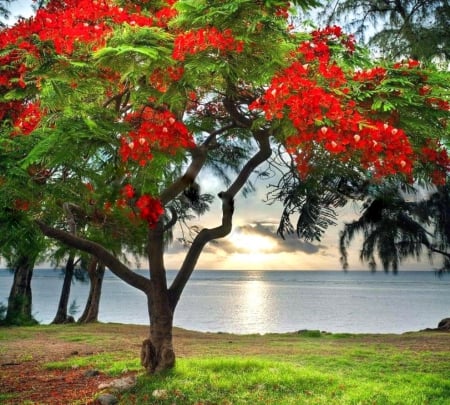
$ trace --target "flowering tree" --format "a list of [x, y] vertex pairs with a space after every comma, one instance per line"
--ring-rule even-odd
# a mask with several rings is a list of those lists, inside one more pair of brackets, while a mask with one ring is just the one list
[[[289, 163], [287, 168], [300, 179], [314, 179], [318, 182], [327, 175], [339, 174], [374, 184], [394, 175], [405, 182], [429, 178], [438, 184], [445, 179], [449, 161], [442, 143], [448, 137], [448, 75], [411, 60], [385, 66], [372, 66], [351, 37], [334, 26], [308, 33], [298, 32], [289, 24], [289, 2], [277, 0], [255, 1], [186, 0], [115, 2], [108, 0], [55, 0], [35, 16], [1, 32], [0, 108], [2, 151], [21, 155], [12, 169], [1, 173], [2, 188], [9, 191], [2, 200], [2, 210], [11, 207], [27, 214], [46, 236], [92, 255], [124, 281], [147, 294], [150, 321], [150, 337], [143, 342], [141, 361], [150, 374], [174, 366], [175, 356], [172, 345], [172, 325], [174, 310], [206, 244], [231, 232], [235, 196], [245, 188], [252, 173], [275, 154]], [[193, 211], [203, 213], [210, 197], [199, 194], [195, 183], [200, 171], [208, 166], [234, 175], [219, 195], [223, 211], [216, 227], [201, 229], [194, 238], [173, 282], [168, 286], [164, 263], [164, 248], [173, 225]], [[149, 266], [149, 279], [132, 271], [110, 247], [136, 233], [134, 243], [146, 249]], [[308, 8], [314, 1], [302, 0], [290, 2]]]

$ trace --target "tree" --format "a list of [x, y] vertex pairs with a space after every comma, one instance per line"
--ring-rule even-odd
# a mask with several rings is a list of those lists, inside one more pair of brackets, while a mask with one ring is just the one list
[[[273, 156], [288, 162], [287, 169], [311, 188], [322, 178], [349, 175], [358, 183], [376, 184], [386, 177], [397, 177], [407, 183], [433, 172], [436, 183], [446, 176], [447, 162], [435, 161], [422, 152], [425, 147], [446, 154], [438, 140], [448, 136], [448, 75], [413, 60], [374, 68], [361, 49], [337, 26], [306, 33], [295, 32], [288, 24], [289, 2], [277, 0], [255, 1], [186, 0], [117, 5], [108, 1], [54, 1], [38, 11], [35, 17], [1, 33], [0, 43], [6, 50], [2, 55], [0, 116], [3, 120], [2, 137], [24, 156], [14, 168], [29, 179], [23, 192], [29, 204], [27, 213], [46, 236], [91, 255], [128, 284], [146, 293], [150, 320], [149, 338], [143, 342], [141, 360], [149, 374], [172, 367], [176, 361], [172, 343], [173, 314], [205, 244], [227, 235], [232, 229], [235, 195], [249, 187], [249, 177]], [[225, 179], [224, 189], [218, 196], [222, 204], [217, 226], [198, 230], [170, 287], [167, 282], [163, 254], [173, 226], [194, 213], [204, 213], [212, 197], [198, 189], [196, 180], [206, 166]], [[134, 239], [146, 253], [149, 265], [149, 278], [132, 271], [114, 249], [118, 242], [130, 242], [130, 230], [146, 237]], [[19, 180], [5, 172], [5, 178], [12, 186]], [[305, 0], [293, 2], [306, 8], [314, 2]]]
[[68, 304], [70, 295], [70, 291], [75, 269], [75, 255], [72, 251], [68, 256], [64, 271], [64, 275], [63, 286], [62, 284], [60, 299], [58, 303], [57, 311], [55, 317], [52, 322], [54, 324], [61, 324], [65, 323], [74, 322], [74, 320], [68, 313]]
[[448, 204], [449, 196], [447, 185], [439, 187], [427, 197], [418, 201], [410, 200], [417, 192], [416, 188], [410, 187], [403, 192], [398, 188], [398, 184], [384, 184], [371, 192], [371, 198], [367, 198], [361, 218], [345, 225], [340, 238], [340, 247], [344, 269], [348, 267], [347, 256], [347, 248], [354, 239], [356, 235], [362, 233], [363, 239], [360, 260], [368, 263], [374, 272], [376, 268], [376, 252], [382, 263], [383, 268], [387, 273], [391, 268], [394, 273], [398, 272], [399, 265], [403, 260], [412, 257], [420, 259], [425, 248], [428, 252], [432, 260], [432, 254], [439, 254], [443, 260], [443, 265], [438, 272], [448, 271], [450, 255], [449, 246], [450, 239], [449, 212]]
[[395, 274], [402, 260], [411, 256], [420, 258], [424, 247], [430, 246], [429, 235], [428, 231], [414, 219], [411, 211], [413, 204], [406, 202], [404, 196], [399, 192], [398, 184], [390, 185], [383, 184], [373, 193], [374, 197], [366, 203], [363, 213], [359, 219], [345, 225], [340, 238], [340, 246], [344, 268], [348, 267], [346, 249], [358, 233], [363, 233], [364, 238], [360, 255], [361, 261], [368, 262], [373, 272], [376, 268], [375, 254], [378, 250], [378, 255], [381, 259], [383, 268], [387, 273], [391, 267]]
[[427, 246], [430, 252], [440, 255], [443, 259], [443, 263], [439, 271], [441, 273], [446, 271], [450, 272], [450, 211], [449, 213], [450, 206], [449, 202], [450, 198], [450, 187], [447, 181], [445, 185], [437, 187], [435, 191], [426, 199], [418, 203], [414, 208], [414, 212], [419, 223], [424, 223], [430, 231], [432, 242]]
[[5, 320], [5, 324], [13, 324], [17, 325], [35, 323], [32, 313], [32, 298], [31, 281], [35, 264], [38, 260], [40, 255], [45, 249], [45, 244], [41, 233], [27, 213], [28, 207], [28, 202], [22, 191], [27, 188], [28, 176], [24, 176], [14, 168], [18, 161], [25, 156], [13, 146], [14, 141], [2, 138], [0, 149], [0, 183], [2, 191], [0, 195], [0, 203], [3, 208], [0, 212], [0, 256], [5, 259], [8, 267], [14, 274], [13, 282], [10, 292]]
[[370, 1], [353, 0], [337, 1], [333, 0], [328, 2], [322, 14], [325, 19], [336, 22], [345, 21], [344, 26], [364, 39], [366, 39], [368, 44], [378, 49], [387, 57], [397, 59], [407, 57], [425, 59], [437, 58], [446, 60], [450, 60], [450, 43], [448, 34], [450, 27], [450, 6], [447, 0], [406, 0], [390, 1], [386, 0]]
[[13, 210], [9, 211], [7, 209], [5, 215], [0, 215], [0, 224], [2, 231], [0, 238], [0, 254], [6, 259], [8, 267], [14, 274], [13, 281], [9, 295], [7, 309], [5, 318], [3, 322], [9, 325], [24, 325], [36, 323], [32, 315], [32, 298], [31, 281], [35, 264], [44, 245], [42, 236], [37, 227], [29, 223], [22, 213]]

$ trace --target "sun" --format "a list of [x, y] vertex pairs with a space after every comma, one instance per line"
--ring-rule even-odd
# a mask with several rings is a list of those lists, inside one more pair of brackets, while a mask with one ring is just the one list
[[271, 253], [275, 251], [276, 245], [271, 238], [260, 235], [247, 232], [236, 232], [231, 235], [230, 240], [236, 249], [237, 253], [248, 254], [256, 254]]

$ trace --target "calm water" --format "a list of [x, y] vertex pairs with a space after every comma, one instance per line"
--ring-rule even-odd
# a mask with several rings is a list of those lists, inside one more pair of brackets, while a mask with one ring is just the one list
[[[299, 271], [197, 271], [186, 288], [175, 314], [175, 325], [185, 328], [202, 331], [244, 333], [284, 332], [305, 329], [318, 329], [332, 332], [375, 333], [399, 333], [433, 327], [442, 319], [450, 316], [450, 274], [438, 279], [433, 272], [401, 272], [397, 275], [369, 272]], [[99, 319], [103, 322], [114, 322], [148, 324], [145, 296], [108, 272], [104, 282]], [[63, 279], [56, 270], [36, 270], [32, 280], [33, 296], [33, 313], [41, 323], [50, 323], [54, 316]], [[73, 283], [70, 301], [75, 300], [79, 308], [77, 316], [82, 312], [88, 292], [88, 284]], [[13, 276], [6, 270], [0, 270], [0, 302], [6, 303]], [[169, 272], [169, 279], [173, 278], [175, 272]]]

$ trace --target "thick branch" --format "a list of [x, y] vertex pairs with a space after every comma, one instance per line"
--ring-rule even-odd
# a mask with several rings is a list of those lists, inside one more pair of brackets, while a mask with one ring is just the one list
[[150, 281], [146, 278], [132, 271], [113, 255], [98, 243], [81, 238], [64, 231], [53, 228], [39, 220], [35, 222], [45, 235], [71, 247], [93, 255], [113, 272], [117, 276], [130, 285], [146, 293], [149, 291], [150, 285]]
[[227, 191], [219, 193], [219, 196], [222, 200], [222, 222], [220, 226], [210, 229], [204, 229], [197, 235], [192, 244], [180, 269], [169, 290], [171, 301], [172, 309], [175, 309], [177, 303], [195, 267], [201, 253], [206, 244], [212, 240], [224, 237], [230, 233], [232, 228], [232, 218], [234, 210], [234, 196], [240, 191], [256, 168], [270, 157], [271, 150], [268, 131], [260, 131], [254, 136], [259, 145], [259, 150], [247, 163]]
[[191, 184], [192, 184], [205, 164], [208, 150], [215, 145], [216, 141], [218, 135], [236, 126], [234, 124], [230, 124], [211, 133], [205, 141], [199, 147], [192, 150], [192, 160], [183, 176], [180, 177], [176, 180], [161, 193], [160, 198], [163, 205], [165, 205], [171, 201]]

